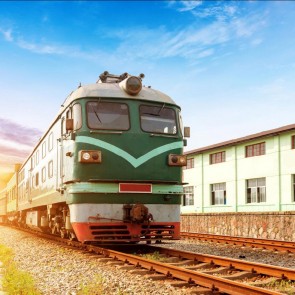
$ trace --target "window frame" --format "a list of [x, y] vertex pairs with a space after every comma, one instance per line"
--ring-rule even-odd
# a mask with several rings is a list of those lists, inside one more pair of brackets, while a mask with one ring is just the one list
[[265, 155], [266, 153], [266, 144], [265, 142], [266, 141], [250, 145], [245, 146], [245, 157], [247, 158], [252, 157]]
[[43, 184], [46, 180], [46, 167], [44, 166], [41, 171], [41, 176], [42, 182]]
[[48, 149], [49, 153], [53, 148], [54, 142], [53, 132], [51, 132], [48, 137]]
[[[210, 185], [211, 190], [211, 205], [214, 206], [226, 205], [227, 204], [226, 191], [226, 182], [223, 182], [219, 183], [214, 183]], [[219, 195], [220, 194], [222, 194], [223, 195], [221, 199]], [[222, 200], [222, 202], [218, 202], [218, 200]], [[216, 189], [215, 187], [216, 185]], [[225, 187], [222, 187], [223, 186]]]
[[194, 186], [184, 186], [184, 193], [182, 199], [182, 206], [194, 206]]
[[[266, 177], [262, 177], [258, 178], [246, 179], [246, 204], [254, 204], [265, 203], [267, 202], [266, 195]], [[253, 182], [255, 181], [256, 182], [256, 186], [250, 186], [250, 181]], [[262, 181], [263, 179], [264, 185], [259, 185], [259, 181]], [[254, 197], [256, 199], [253, 201]]]
[[222, 151], [218, 152], [210, 154], [210, 165], [216, 164], [224, 162], [226, 162], [226, 151]]
[[182, 167], [184, 168], [182, 169], [186, 170], [189, 169], [193, 169], [194, 167], [194, 159], [196, 158], [191, 157], [193, 158], [187, 158], [187, 165]]
[[[111, 101], [107, 100], [103, 100], [103, 101], [98, 98], [97, 100], [90, 100], [86, 102], [86, 119], [87, 127], [92, 130], [105, 131], [127, 131], [131, 129], [131, 125], [130, 114], [129, 106], [127, 103], [123, 102]], [[125, 129], [119, 128], [94, 128], [89, 125], [88, 104], [95, 102], [96, 102], [100, 104], [106, 103], [107, 104], [111, 104], [124, 105], [127, 107], [128, 123], [128, 128], [123, 128]]]
[[46, 142], [45, 140], [42, 144], [42, 158], [43, 160], [46, 156]]
[[[139, 107], [139, 117], [140, 127], [142, 131], [151, 134], [159, 134], [169, 136], [177, 136], [179, 128], [178, 125], [178, 117], [174, 108], [165, 106], [165, 104], [161, 105], [157, 104], [140, 104]], [[171, 110], [174, 116], [173, 121], [174, 119], [175, 129], [176, 127], [175, 132], [170, 133], [168, 132], [160, 131], [160, 129], [152, 130], [147, 130], [147, 128], [143, 128], [142, 115], [143, 114], [144, 114], [141, 109], [145, 107], [155, 108], [159, 108], [160, 112], [163, 109], [167, 109]], [[150, 115], [150, 118], [156, 117], [155, 116]], [[162, 121], [162, 123], [165, 118], [159, 117], [163, 119]], [[159, 122], [161, 122], [160, 119]]]
[[[83, 122], [82, 108], [81, 104], [77, 102], [72, 105], [72, 113], [71, 111], [72, 118], [74, 121], [74, 127], [73, 131], [76, 131], [82, 128]], [[78, 106], [79, 106], [79, 114], [80, 118], [79, 119], [81, 120], [76, 121], [76, 117], [77, 113], [75, 107]], [[75, 123], [79, 122], [79, 124], [78, 125]]]
[[48, 162], [48, 177], [50, 180], [53, 176], [53, 160], [52, 160]]

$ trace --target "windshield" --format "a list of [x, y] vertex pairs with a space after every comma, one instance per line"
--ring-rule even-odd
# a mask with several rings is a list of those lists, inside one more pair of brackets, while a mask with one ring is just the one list
[[87, 103], [87, 121], [89, 128], [94, 129], [117, 130], [127, 130], [130, 128], [128, 107], [125, 103], [103, 102], [99, 100], [97, 101], [92, 101]]
[[165, 103], [161, 106], [154, 106], [140, 105], [140, 113], [141, 127], [143, 131], [155, 133], [166, 134], [173, 134], [173, 135], [177, 133], [177, 128], [175, 111], [171, 108], [165, 107]]

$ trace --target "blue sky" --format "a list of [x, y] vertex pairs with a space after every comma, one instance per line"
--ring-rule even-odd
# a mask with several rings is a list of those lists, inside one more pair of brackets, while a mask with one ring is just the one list
[[76, 2], [0, 1], [0, 84], [2, 92], [0, 114], [0, 169], [5, 172], [11, 170], [11, 164], [22, 161], [49, 125], [67, 95], [81, 83], [86, 84], [95, 82], [104, 69], [115, 74], [126, 72], [136, 75], [145, 73], [144, 85], [149, 85], [168, 94], [181, 106], [185, 125], [191, 127], [191, 137], [188, 142], [188, 150], [266, 130], [294, 123], [295, 98], [295, 2], [281, 1], [142, 1]]

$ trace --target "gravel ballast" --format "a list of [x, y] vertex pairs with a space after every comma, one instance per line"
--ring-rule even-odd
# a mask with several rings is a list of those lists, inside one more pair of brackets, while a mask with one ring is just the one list
[[[168, 281], [154, 281], [144, 276], [132, 274], [128, 271], [119, 269], [115, 266], [107, 265], [103, 262], [99, 262], [96, 256], [84, 253], [70, 248], [58, 247], [54, 243], [11, 228], [0, 226], [0, 244], [5, 246], [13, 250], [15, 254], [15, 261], [20, 269], [29, 272], [35, 280], [38, 289], [45, 295], [58, 294], [72, 295], [81, 294], [81, 286], [91, 282], [101, 280], [102, 294], [127, 295], [136, 294], [147, 294], [178, 295], [187, 294], [187, 290], [171, 287]], [[162, 244], [162, 246], [181, 250], [228, 257], [276, 265], [284, 267], [295, 268], [295, 262], [294, 255], [245, 249], [238, 247], [195, 241], [179, 241]]]

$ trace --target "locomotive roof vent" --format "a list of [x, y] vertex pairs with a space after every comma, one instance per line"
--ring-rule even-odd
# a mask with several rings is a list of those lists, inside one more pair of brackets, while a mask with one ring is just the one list
[[106, 71], [99, 76], [100, 79], [96, 82], [99, 83], [119, 83], [119, 84], [123, 89], [125, 91], [129, 94], [131, 95], [135, 95], [139, 93], [141, 91], [142, 87], [142, 82], [141, 82], [145, 75], [141, 73], [138, 77], [129, 75], [128, 73], [124, 73], [120, 75], [116, 75], [110, 74]]

